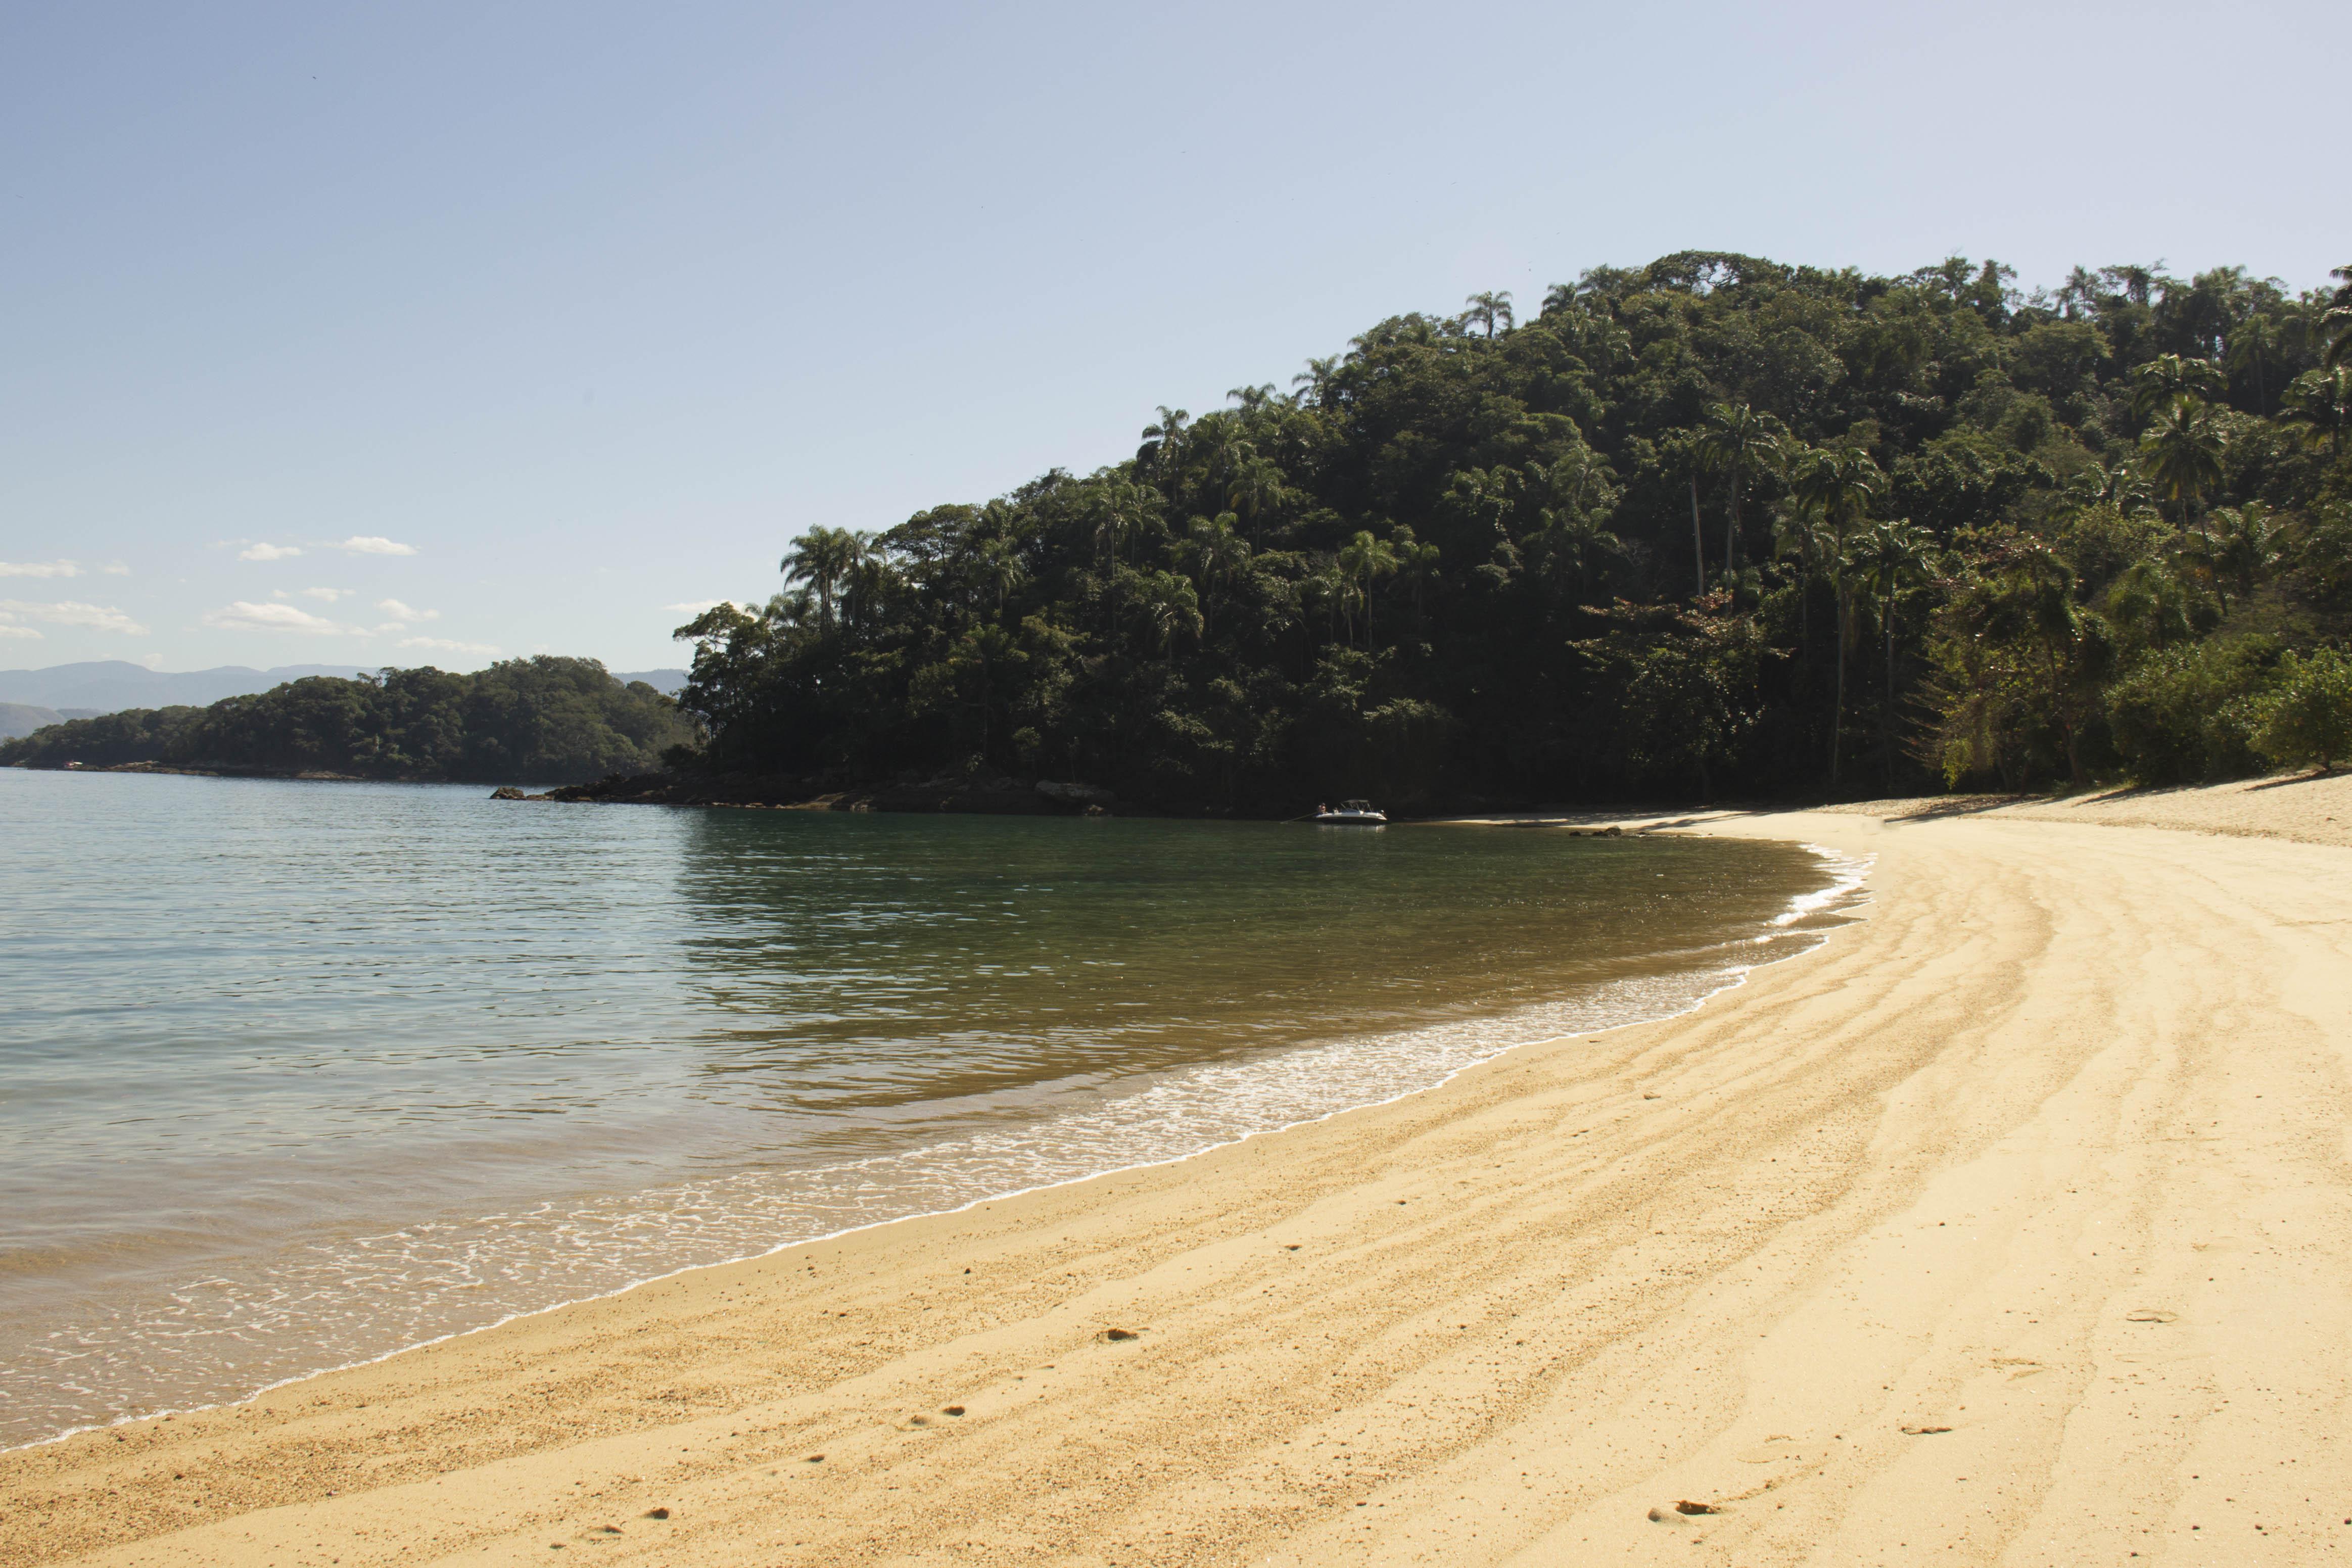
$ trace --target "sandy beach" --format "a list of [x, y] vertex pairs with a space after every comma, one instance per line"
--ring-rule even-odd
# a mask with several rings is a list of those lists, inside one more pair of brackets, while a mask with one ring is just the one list
[[1682, 1019], [1518, 1050], [1429, 1092], [1212, 1153], [686, 1275], [280, 1389], [244, 1406], [137, 1423], [0, 1457], [0, 1563], [212, 1564], [635, 1563], [2307, 1563], [2352, 1551], [2352, 776], [2017, 806], [1929, 800], [1824, 811], [1675, 815], [1662, 831], [1794, 839], [1874, 858], [1864, 919]]

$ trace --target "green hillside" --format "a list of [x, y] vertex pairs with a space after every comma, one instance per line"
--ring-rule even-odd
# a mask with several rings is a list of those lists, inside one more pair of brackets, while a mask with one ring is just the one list
[[709, 727], [701, 769], [869, 779], [954, 771], [1083, 779], [1176, 810], [1279, 810], [1344, 792], [1400, 803], [1736, 793], [1771, 796], [2220, 777], [2309, 755], [2278, 706], [2291, 688], [2325, 709], [2343, 667], [2320, 653], [2352, 629], [2352, 272], [2332, 294], [2221, 269], [2184, 278], [2131, 265], [2074, 273], [2058, 289], [2020, 293], [2009, 268], [1953, 259], [1896, 277], [1688, 253], [1555, 287], [1524, 322], [1507, 296], [1478, 296], [1460, 316], [1389, 319], [1282, 388], [1241, 387], [1213, 413], [1163, 409], [1134, 453], [1085, 476], [1053, 471], [994, 500], [941, 505], [878, 533], [819, 526], [793, 545], [784, 590], [755, 612], [721, 605], [680, 632], [698, 647], [682, 702]]
[[692, 741], [694, 724], [673, 702], [642, 682], [623, 685], [593, 660], [543, 657], [503, 662], [474, 674], [454, 674], [425, 666], [352, 678], [306, 677], [254, 695], [233, 696], [207, 706], [137, 709], [56, 725], [0, 746], [0, 763], [37, 768], [110, 767], [145, 763], [222, 771], [289, 775], [310, 772], [388, 779], [568, 782], [656, 768], [664, 751]]

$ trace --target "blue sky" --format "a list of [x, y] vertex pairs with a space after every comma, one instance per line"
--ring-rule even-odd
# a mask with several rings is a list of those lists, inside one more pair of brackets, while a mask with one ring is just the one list
[[1990, 254], [2047, 283], [2074, 265], [2162, 258], [2179, 272], [2233, 262], [2307, 287], [2352, 256], [2335, 164], [2352, 7], [2334, 5], [240, 5], [8, 6], [0, 30], [0, 666], [119, 657], [178, 670], [226, 664], [479, 664], [532, 651], [593, 654], [621, 669], [679, 664], [678, 606], [766, 595], [785, 542], [812, 523], [881, 528], [939, 501], [984, 498], [1056, 464], [1082, 472], [1129, 453], [1157, 403], [1214, 408], [1229, 387], [1289, 377], [1381, 317], [1506, 287], [1532, 309], [1548, 283], [1692, 246], [1883, 271]]

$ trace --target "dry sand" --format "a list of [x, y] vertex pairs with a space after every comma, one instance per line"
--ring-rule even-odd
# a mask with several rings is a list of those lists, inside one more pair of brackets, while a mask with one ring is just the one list
[[[1685, 1019], [1516, 1051], [1436, 1091], [1169, 1166], [1101, 1179], [687, 1276], [280, 1390], [242, 1407], [141, 1423], [0, 1458], [1, 1561], [194, 1564], [1081, 1563], [2303, 1563], [2352, 1552], [2352, 853], [2347, 780], [2076, 806], [1748, 815], [1675, 830], [1799, 838], [1876, 856], [1867, 919]], [[2095, 824], [2100, 810], [2157, 820], [2254, 837]]]

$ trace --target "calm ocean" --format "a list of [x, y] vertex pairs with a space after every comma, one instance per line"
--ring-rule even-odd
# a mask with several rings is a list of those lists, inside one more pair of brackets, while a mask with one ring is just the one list
[[1667, 1014], [1818, 940], [1853, 883], [1853, 869], [1799, 847], [1718, 841], [1575, 839], [1546, 831], [929, 817], [493, 804], [486, 789], [0, 771], [0, 1446], [131, 1415], [205, 1403], [680, 1269], [1205, 1147], [1427, 1086], [1512, 1044]]

